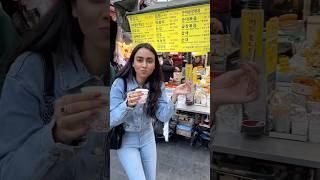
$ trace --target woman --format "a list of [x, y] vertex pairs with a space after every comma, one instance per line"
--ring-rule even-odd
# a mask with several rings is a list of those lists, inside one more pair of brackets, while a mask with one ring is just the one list
[[213, 0], [212, 4], [212, 8], [213, 10], [211, 11], [212, 15], [212, 17], [216, 18], [218, 20], [222, 23], [223, 29], [224, 30], [223, 32], [224, 34], [228, 34], [230, 32], [231, 14], [231, 0]]
[[223, 35], [224, 30], [222, 22], [220, 21], [216, 18], [211, 17], [210, 20], [210, 26], [213, 28], [210, 28], [210, 34], [220, 34], [222, 33]]
[[[0, 180], [68, 180], [108, 179], [103, 174], [109, 170], [103, 169], [105, 162], [104, 153], [98, 152], [99, 148], [103, 150], [103, 146], [105, 134], [101, 133], [101, 137], [90, 132], [90, 124], [97, 114], [97, 108], [106, 107], [107, 97], [98, 92], [90, 93], [80, 93], [80, 87], [92, 85], [105, 85], [103, 77], [109, 64], [106, 59], [107, 55], [107, 31], [109, 23], [105, 0], [57, 0], [48, 14], [34, 31], [25, 39], [14, 58], [15, 60], [11, 66], [5, 81], [0, 102]], [[52, 100], [44, 98], [44, 90], [47, 84], [52, 87]], [[44, 79], [45, 71], [49, 69], [54, 69], [53, 79]], [[50, 59], [53, 59], [50, 67]], [[47, 66], [43, 67], [43, 61]], [[54, 110], [53, 116], [50, 110]], [[53, 109], [49, 108], [51, 103]]]
[[[120, 71], [111, 87], [110, 102], [110, 126], [113, 127], [123, 124], [125, 129], [121, 148], [117, 152], [119, 158], [130, 180], [155, 180], [156, 176], [156, 147], [154, 134], [152, 125], [152, 121], [157, 119], [163, 122], [169, 121], [175, 111], [175, 105], [178, 95], [186, 94], [190, 92], [190, 84], [183, 84], [176, 87], [171, 98], [167, 97], [162, 79], [162, 75], [157, 54], [153, 47], [149, 44], [140, 44], [135, 47], [125, 67]], [[143, 94], [134, 90], [138, 88], [144, 88], [149, 89], [148, 99], [145, 105], [137, 103]]]
[[193, 67], [199, 67], [197, 66], [204, 67], [204, 63], [202, 57], [203, 56], [195, 56], [195, 58], [193, 62]]

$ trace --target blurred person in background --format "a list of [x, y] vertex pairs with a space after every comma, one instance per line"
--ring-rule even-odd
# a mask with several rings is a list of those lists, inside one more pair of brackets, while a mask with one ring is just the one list
[[42, 17], [50, 10], [53, 5], [57, 0], [1, 0], [4, 9], [12, 19], [13, 22], [20, 35], [22, 35], [26, 32], [31, 30], [33, 27], [39, 23], [41, 17]]
[[273, 17], [277, 17], [285, 14], [292, 13], [293, 13], [293, 7], [292, 3], [288, 0], [271, 0], [266, 2], [267, 4], [266, 18], [268, 19]]
[[41, 17], [45, 16], [46, 12], [48, 12], [53, 5], [56, 0], [1, 0], [1, 5], [3, 6], [1, 10], [1, 25], [0, 36], [2, 37], [0, 57], [0, 87], [2, 87], [5, 74], [6, 74], [6, 68], [10, 62], [9, 61], [10, 57], [20, 43], [22, 38], [33, 28], [39, 23]]
[[174, 66], [172, 58], [172, 55], [168, 54], [166, 55], [164, 56], [166, 57], [164, 57], [162, 66], [161, 66], [164, 77], [164, 82], [169, 82], [172, 77], [173, 79], [173, 73], [176, 71], [180, 71], [180, 68]]
[[203, 56], [195, 56], [193, 60], [193, 67], [200, 67], [198, 66], [203, 67], [204, 67], [204, 61], [202, 57]]
[[179, 53], [181, 52], [177, 53], [169, 53], [169, 55], [172, 60], [174, 66], [179, 68], [179, 69], [183, 66], [183, 62], [184, 56], [183, 58], [183, 53]]
[[212, 16], [221, 22], [223, 26], [223, 33], [226, 34], [230, 33], [231, 15], [231, 0], [213, 0], [212, 7], [213, 5], [213, 11], [211, 10], [213, 15]]
[[223, 24], [216, 18], [211, 18], [210, 21], [211, 25], [209, 26], [211, 26], [210, 30], [210, 34], [220, 34], [222, 33], [223, 35], [224, 31]]
[[69, 180], [108, 179], [109, 170], [105, 166], [110, 163], [106, 155], [110, 152], [105, 148], [106, 142], [106, 133], [94, 134], [90, 130], [92, 121], [96, 118], [98, 108], [106, 107], [107, 97], [100, 92], [86, 93], [79, 93], [82, 87], [94, 85], [107, 85], [107, 70], [108, 43], [109, 15], [105, 0], [56, 0], [53, 6], [43, 18], [23, 37], [21, 45], [14, 54], [10, 60], [12, 64], [6, 76], [0, 100], [0, 180]]
[[14, 51], [16, 47], [20, 40], [20, 37], [10, 17], [7, 13], [2, 7], [2, 5], [0, 2], [0, 37], [1, 41], [0, 46], [0, 93], [2, 88], [3, 83], [6, 73], [6, 68], [5, 68], [9, 62], [9, 58], [10, 56]]

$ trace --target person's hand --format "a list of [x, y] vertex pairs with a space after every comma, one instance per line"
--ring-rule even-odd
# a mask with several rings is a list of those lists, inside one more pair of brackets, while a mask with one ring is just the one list
[[128, 107], [132, 107], [136, 106], [141, 97], [141, 96], [145, 95], [141, 92], [139, 91], [130, 91], [132, 92], [128, 92], [127, 95], [127, 105]]
[[222, 34], [224, 32], [223, 25], [218, 19], [214, 18], [212, 20], [213, 25], [212, 23], [212, 28], [213, 32], [217, 33], [221, 32]]
[[175, 71], [179, 72], [181, 70], [177, 67], [175, 67]]
[[56, 101], [55, 100], [54, 107], [54, 117], [56, 121], [53, 130], [53, 135], [55, 142], [66, 144], [72, 144], [73, 141], [79, 140], [82, 136], [86, 135], [89, 129], [90, 129], [90, 125], [96, 115], [98, 114], [97, 109], [106, 106], [107, 102], [107, 96], [97, 92], [98, 93], [81, 93], [73, 95], [68, 95], [64, 96]]
[[173, 93], [173, 94], [178, 95], [185, 95], [191, 92], [191, 84], [190, 82], [186, 82], [186, 83], [180, 85], [176, 87]]
[[258, 83], [259, 73], [258, 67], [253, 63], [249, 62], [245, 64], [241, 64], [239, 69], [231, 71], [229, 71], [213, 79], [213, 83], [214, 89], [222, 89], [230, 87], [234, 85], [241, 80], [246, 79], [244, 78], [249, 78], [250, 82], [253, 83]]
[[217, 77], [213, 82], [213, 92], [214, 102], [216, 105], [223, 104], [233, 104], [244, 103], [249, 102], [255, 100], [258, 96], [259, 83], [258, 85], [259, 77], [259, 73], [258, 69], [255, 64], [251, 63], [241, 65], [240, 69], [228, 72], [222, 75]]
[[186, 83], [180, 85], [176, 87], [174, 91], [172, 96], [171, 97], [171, 101], [174, 103], [176, 103], [177, 99], [179, 95], [185, 95], [191, 92], [191, 84], [190, 82], [186, 82]]

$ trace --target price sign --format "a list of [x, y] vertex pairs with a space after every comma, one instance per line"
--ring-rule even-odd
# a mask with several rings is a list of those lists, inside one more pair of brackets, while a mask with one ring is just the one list
[[205, 4], [203, 5], [199, 5], [174, 9], [166, 10], [133, 15], [128, 16], [133, 41], [135, 45], [142, 43], [149, 43], [153, 45], [158, 52], [210, 52], [210, 4]]
[[266, 67], [267, 75], [272, 73], [276, 71], [277, 62], [278, 56], [278, 37], [279, 21], [277, 17], [270, 19], [266, 24], [266, 29], [267, 27], [266, 34]]
[[242, 10], [241, 24], [242, 44], [241, 49], [242, 57], [245, 58], [249, 59], [254, 60], [254, 58], [262, 58], [263, 51], [262, 50], [262, 41], [263, 27], [264, 11], [262, 10]]

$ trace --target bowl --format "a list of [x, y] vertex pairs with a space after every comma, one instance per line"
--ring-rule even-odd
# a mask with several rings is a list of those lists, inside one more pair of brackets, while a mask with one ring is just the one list
[[264, 133], [265, 123], [261, 121], [253, 120], [244, 120], [242, 123], [242, 132], [247, 135], [252, 136], [260, 136]]

